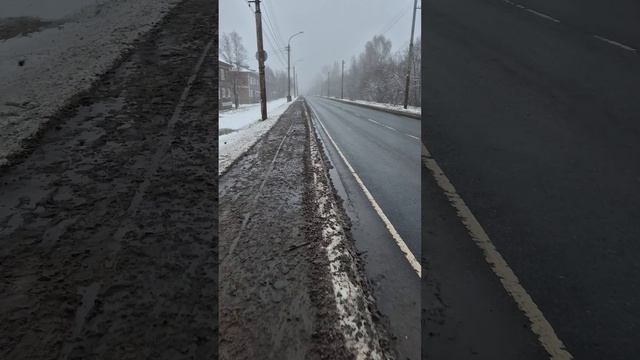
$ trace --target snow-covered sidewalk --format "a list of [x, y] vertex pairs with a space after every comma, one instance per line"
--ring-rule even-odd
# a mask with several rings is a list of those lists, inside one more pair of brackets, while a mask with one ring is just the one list
[[[22, 2], [14, 1], [0, 2], [0, 16], [36, 16], [54, 25], [26, 35], [0, 40], [0, 166], [7, 162], [7, 158], [23, 149], [23, 141], [35, 135], [51, 116], [76, 94], [88, 89], [97, 78], [106, 71], [125, 50], [133, 46], [135, 40], [152, 28], [155, 23], [159, 22], [170, 9], [177, 4], [179, 0], [102, 0], [96, 1], [66, 0], [61, 3], [61, 8], [56, 10], [49, 0], [31, 0]], [[46, 10], [35, 11], [38, 7]]]
[[[219, 136], [219, 174], [223, 173], [235, 160], [243, 154], [275, 124], [280, 117], [296, 99], [294, 98], [291, 102], [287, 103], [285, 99], [274, 100], [268, 103], [268, 117], [265, 121], [260, 121], [260, 108], [259, 104], [255, 107], [246, 107], [243, 112], [243, 108], [229, 112], [228, 116], [225, 116], [226, 113], [220, 113], [219, 125], [219, 129], [236, 129], [238, 130]], [[237, 128], [237, 124], [244, 124], [244, 126]]]
[[329, 97], [332, 99], [347, 102], [366, 105], [373, 107], [377, 107], [384, 110], [391, 110], [400, 112], [404, 112], [413, 115], [421, 115], [421, 107], [412, 106], [408, 106], [405, 110], [402, 105], [389, 104], [362, 100], [357, 100], [341, 99], [334, 97]]
[[[252, 123], [260, 120], [261, 116], [260, 102], [255, 104], [243, 104], [237, 109], [219, 112], [219, 129], [225, 129], [238, 130]], [[286, 103], [286, 98], [279, 98], [281, 99], [272, 100], [267, 102], [267, 113], [270, 117], [272, 112], [276, 110], [282, 105]]]

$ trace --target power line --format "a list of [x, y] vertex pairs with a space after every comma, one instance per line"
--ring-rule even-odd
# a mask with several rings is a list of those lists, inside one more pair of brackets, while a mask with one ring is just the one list
[[409, 11], [413, 9], [413, 6], [410, 7], [406, 8], [405, 8], [393, 21], [385, 30], [381, 32], [382, 35], [385, 34], [393, 28]]
[[[265, 22], [267, 25], [267, 38], [276, 57], [280, 62], [283, 66], [286, 66], [281, 54], [280, 55], [279, 48], [280, 48], [275, 40], [272, 39], [274, 36], [271, 29], [267, 22]], [[264, 18], [265, 18], [266, 21], [266, 15]], [[271, 35], [268, 34], [271, 33]]]
[[272, 49], [276, 54], [276, 55], [281, 63], [285, 66], [284, 61], [282, 57], [283, 56], [279, 51], [279, 49], [283, 47], [278, 41], [274, 31], [272, 23], [268, 17], [266, 12], [264, 12], [264, 17], [266, 21], [267, 27], [268, 32], [270, 32], [273, 39], [273, 43], [275, 43], [275, 48], [272, 43]]
[[[269, 42], [271, 48], [276, 55], [276, 57], [285, 68], [286, 66], [281, 54], [279, 53], [277, 43], [274, 47], [273, 42], [270, 38], [269, 35], [270, 28], [269, 30], [269, 25], [267, 22], [267, 29], [268, 31], [264, 34], [266, 34], [267, 42]], [[250, 3], [247, 2], [248, 8], [253, 17], [255, 15], [251, 7]], [[244, 2], [247, 0], [240, 0]], [[264, 14], [264, 7], [263, 10], [263, 16]]]
[[286, 42], [284, 42], [278, 27], [278, 21], [276, 15], [276, 14], [272, 9], [270, 2], [266, 2], [267, 6], [269, 15], [270, 18], [274, 18], [272, 24], [275, 31], [275, 35], [277, 36], [277, 39], [282, 46]]
[[[266, 22], [268, 31], [271, 33], [272, 43], [272, 50], [274, 50], [279, 61], [285, 66], [283, 58], [281, 52], [280, 54], [280, 49], [284, 47], [278, 37], [273, 24], [269, 17], [265, 7], [263, 10], [264, 17]], [[266, 3], [268, 7], [269, 3]]]

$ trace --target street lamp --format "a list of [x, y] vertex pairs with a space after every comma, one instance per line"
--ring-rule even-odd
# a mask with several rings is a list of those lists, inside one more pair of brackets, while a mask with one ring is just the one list
[[288, 89], [287, 102], [291, 102], [291, 91], [290, 70], [290, 43], [291, 39], [296, 36], [305, 33], [302, 31], [299, 32], [294, 34], [289, 37], [287, 45], [288, 59], [287, 70], [288, 68]]

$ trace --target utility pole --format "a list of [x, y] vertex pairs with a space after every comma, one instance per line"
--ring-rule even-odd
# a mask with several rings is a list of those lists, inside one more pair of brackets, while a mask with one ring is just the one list
[[296, 97], [297, 96], [296, 91], [296, 76], [295, 65], [293, 65], [293, 89], [294, 97]]
[[258, 53], [259, 73], [260, 98], [261, 100], [261, 114], [262, 120], [267, 120], [266, 88], [265, 81], [265, 53], [263, 47], [262, 28], [261, 17], [260, 4], [260, 0], [248, 1], [255, 3], [256, 8], [255, 11], [256, 20], [257, 40]]
[[330, 72], [328, 72], [327, 75], [327, 96], [330, 97]]
[[291, 89], [290, 68], [290, 58], [291, 48], [290, 43], [292, 38], [298, 35], [303, 34], [303, 30], [299, 32], [294, 34], [289, 37], [287, 45], [287, 52], [288, 56], [287, 60], [288, 88], [287, 102], [291, 102]]
[[287, 98], [287, 102], [290, 102], [291, 100], [291, 90], [290, 69], [290, 45], [287, 45], [287, 70], [288, 89]]
[[408, 103], [408, 96], [410, 83], [411, 61], [412, 63], [413, 42], [415, 23], [416, 12], [417, 8], [417, 0], [414, 0], [413, 11], [413, 15], [411, 33], [407, 63], [407, 70], [405, 87], [404, 102], [404, 109], [407, 109]]
[[299, 92], [298, 87], [299, 86], [297, 78], [297, 73], [294, 68], [294, 88], [295, 96], [297, 97], [299, 96]]
[[342, 60], [342, 69], [341, 86], [341, 99], [343, 99], [344, 91], [344, 60]]

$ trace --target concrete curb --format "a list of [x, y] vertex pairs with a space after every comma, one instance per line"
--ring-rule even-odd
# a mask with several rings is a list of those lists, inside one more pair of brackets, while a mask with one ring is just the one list
[[389, 113], [396, 115], [403, 116], [419, 120], [423, 119], [421, 114], [413, 114], [406, 112], [379, 107], [371, 105], [347, 101], [340, 99], [332, 98], [323, 96], [323, 98], [343, 103], [359, 106], [372, 109]]

